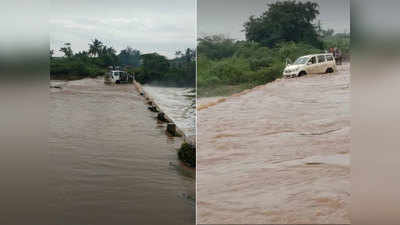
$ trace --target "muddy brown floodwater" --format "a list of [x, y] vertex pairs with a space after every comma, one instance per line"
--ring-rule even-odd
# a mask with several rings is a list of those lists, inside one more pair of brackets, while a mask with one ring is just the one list
[[177, 157], [176, 149], [180, 146], [182, 139], [168, 137], [165, 133], [165, 124], [158, 124], [153, 113], [148, 110], [143, 98], [136, 90], [133, 85], [105, 85], [102, 78], [63, 82], [51, 81], [52, 85], [62, 87], [50, 89], [50, 128], [49, 146], [51, 153], [52, 170], [50, 185], [57, 195], [49, 202], [53, 213], [48, 213], [49, 217], [54, 217], [52, 224], [155, 224], [187, 225], [195, 223], [195, 184], [194, 171], [181, 167]]
[[277, 223], [311, 223], [316, 224], [326, 223], [335, 224], [350, 223], [350, 212], [349, 208], [350, 192], [350, 64], [338, 67], [339, 71], [333, 74], [312, 75], [290, 79], [282, 79], [253, 89], [240, 95], [229, 97], [215, 104], [217, 99], [199, 99], [197, 138], [198, 147], [197, 154], [197, 220], [199, 224], [215, 223], [264, 223], [268, 224]]

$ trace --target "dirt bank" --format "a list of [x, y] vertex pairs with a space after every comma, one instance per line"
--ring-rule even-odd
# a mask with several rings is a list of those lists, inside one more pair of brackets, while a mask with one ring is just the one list
[[197, 136], [198, 140], [197, 167], [197, 223], [338, 223], [349, 223], [350, 179], [350, 87], [350, 78], [349, 65], [339, 66], [339, 72], [333, 74], [313, 75], [298, 78], [278, 80], [231, 97], [220, 100], [216, 98], [199, 100]]

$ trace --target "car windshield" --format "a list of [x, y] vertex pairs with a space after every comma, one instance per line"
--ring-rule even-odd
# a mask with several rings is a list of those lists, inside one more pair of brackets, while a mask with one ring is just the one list
[[308, 61], [309, 57], [301, 57], [299, 58], [292, 64], [296, 65], [300, 64], [304, 64]]

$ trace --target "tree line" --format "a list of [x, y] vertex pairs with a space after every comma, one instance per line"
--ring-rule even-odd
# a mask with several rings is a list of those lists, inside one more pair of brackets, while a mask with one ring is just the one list
[[107, 72], [109, 66], [119, 66], [126, 69], [129, 73], [134, 73], [138, 81], [143, 83], [158, 82], [161, 84], [165, 84], [177, 86], [195, 86], [195, 50], [187, 48], [184, 53], [177, 51], [174, 59], [168, 59], [164, 56], [155, 53], [147, 54], [143, 54], [138, 50], [128, 46], [117, 54], [117, 51], [112, 47], [106, 45], [96, 38], [89, 45], [89, 49], [74, 53], [71, 47], [71, 43], [66, 43], [58, 50], [65, 55], [62, 57], [54, 57], [54, 50], [50, 50], [50, 79], [79, 79], [87, 77], [95, 77], [103, 75]]

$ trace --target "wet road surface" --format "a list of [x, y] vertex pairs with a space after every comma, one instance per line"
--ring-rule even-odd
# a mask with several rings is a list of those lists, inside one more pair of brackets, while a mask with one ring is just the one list
[[62, 88], [50, 88], [50, 128], [49, 147], [51, 151], [51, 168], [53, 168], [50, 179], [52, 188], [56, 194], [49, 204], [52, 210], [48, 217], [54, 217], [53, 224], [186, 224], [194, 224], [195, 216], [195, 180], [193, 171], [188, 171], [181, 167], [177, 158], [176, 149], [181, 145], [181, 140], [169, 137], [165, 133], [165, 124], [158, 124], [153, 113], [148, 110], [144, 100], [132, 85], [105, 85], [102, 79], [88, 79], [66, 82], [59, 82], [51, 81], [52, 85], [56, 85]]

